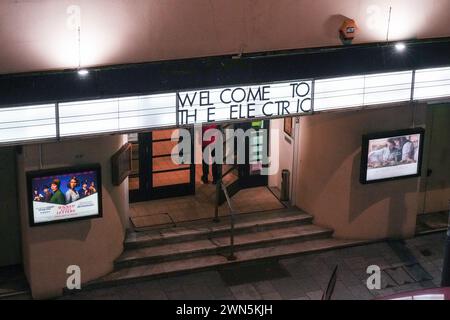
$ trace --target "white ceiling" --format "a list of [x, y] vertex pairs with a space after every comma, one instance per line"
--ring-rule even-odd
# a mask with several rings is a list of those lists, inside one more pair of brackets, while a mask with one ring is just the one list
[[[44, 70], [74, 68], [78, 66], [79, 55], [83, 66], [96, 66], [206, 56], [215, 55], [327, 46], [340, 44], [337, 32], [345, 16], [356, 20], [360, 30], [354, 43], [378, 42], [386, 39], [389, 9], [392, 5], [390, 40], [441, 37], [450, 36], [450, 0], [0, 0], [0, 73], [11, 73]], [[81, 21], [81, 55], [78, 54], [78, 21]]]

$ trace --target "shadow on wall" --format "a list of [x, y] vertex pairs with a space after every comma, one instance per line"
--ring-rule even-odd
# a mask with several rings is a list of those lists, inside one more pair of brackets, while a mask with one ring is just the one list
[[[124, 185], [128, 186], [128, 177], [119, 186], [115, 186], [111, 183], [103, 183], [103, 201], [111, 201], [116, 209], [117, 209], [117, 213], [114, 218], [119, 220], [122, 226], [122, 230], [126, 230], [128, 228], [129, 210], [128, 187], [126, 189], [125, 195], [126, 199], [124, 199], [124, 194], [122, 194], [120, 190], [124, 187]], [[111, 163], [109, 163], [102, 168], [102, 172], [110, 172], [112, 171]], [[102, 173], [102, 177], [107, 177], [107, 179], [111, 179], [110, 174], [106, 175]], [[123, 215], [119, 214], [123, 208], [125, 211]], [[116, 152], [121, 149], [120, 148], [116, 150]], [[102, 214], [105, 215], [105, 212]]]
[[[350, 194], [349, 217], [349, 223], [351, 223], [364, 213], [365, 210], [382, 201], [389, 200], [388, 213], [387, 234], [394, 236], [396, 235], [401, 236], [404, 225], [407, 218], [406, 194], [410, 193], [414, 193], [418, 192], [417, 178], [413, 178], [376, 183], [364, 185], [359, 182], [361, 161], [361, 150], [353, 158], [351, 179], [354, 183], [351, 184]], [[398, 186], [402, 186], [401, 190]]]
[[334, 14], [336, 15], [331, 15], [326, 21], [324, 25], [325, 33], [327, 37], [328, 38], [333, 40], [334, 42], [338, 37], [339, 39], [339, 30], [344, 21], [351, 18], [349, 18], [340, 14]]
[[[111, 200], [114, 205], [114, 207], [120, 210], [121, 205], [123, 205], [123, 198], [122, 200], [120, 196], [114, 196], [113, 191], [113, 186], [109, 186], [105, 188], [107, 190], [107, 194], [111, 196]], [[121, 223], [123, 231], [124, 229], [125, 231], [128, 227], [127, 218], [128, 220], [128, 210], [130, 209], [126, 209], [127, 213], [126, 212], [126, 216], [122, 216], [119, 214], [117, 214], [117, 217]], [[125, 183], [128, 183], [128, 180], [126, 180], [121, 184]], [[126, 205], [128, 205], [128, 201], [126, 201]]]

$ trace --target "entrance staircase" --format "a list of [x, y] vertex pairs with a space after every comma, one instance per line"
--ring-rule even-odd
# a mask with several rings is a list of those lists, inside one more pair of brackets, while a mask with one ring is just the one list
[[170, 228], [158, 228], [141, 232], [129, 232], [124, 243], [125, 251], [115, 262], [114, 272], [88, 284], [87, 288], [95, 288], [113, 285], [117, 285], [172, 275], [186, 274], [190, 272], [218, 268], [222, 266], [259, 260], [270, 259], [355, 245], [355, 241], [339, 240], [332, 238], [333, 230], [313, 225], [313, 217], [296, 208], [289, 208], [280, 210], [247, 214], [236, 215], [234, 244], [236, 260], [230, 262], [227, 258], [230, 253], [230, 226], [229, 217], [223, 217], [219, 223], [215, 223], [210, 220], [186, 223]]

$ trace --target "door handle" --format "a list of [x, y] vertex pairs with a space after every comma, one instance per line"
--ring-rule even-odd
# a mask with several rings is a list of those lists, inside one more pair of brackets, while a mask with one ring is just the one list
[[427, 177], [430, 177], [432, 175], [433, 171], [432, 169], [428, 169], [427, 172]]

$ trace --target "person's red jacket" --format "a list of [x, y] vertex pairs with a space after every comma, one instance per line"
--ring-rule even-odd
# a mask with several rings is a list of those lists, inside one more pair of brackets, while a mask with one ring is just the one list
[[218, 126], [215, 124], [209, 124], [207, 125], [203, 125], [202, 128], [202, 147], [206, 147], [215, 141], [215, 137], [214, 135], [209, 139], [211, 140], [204, 140], [205, 134], [208, 130], [213, 129], [218, 129]]

